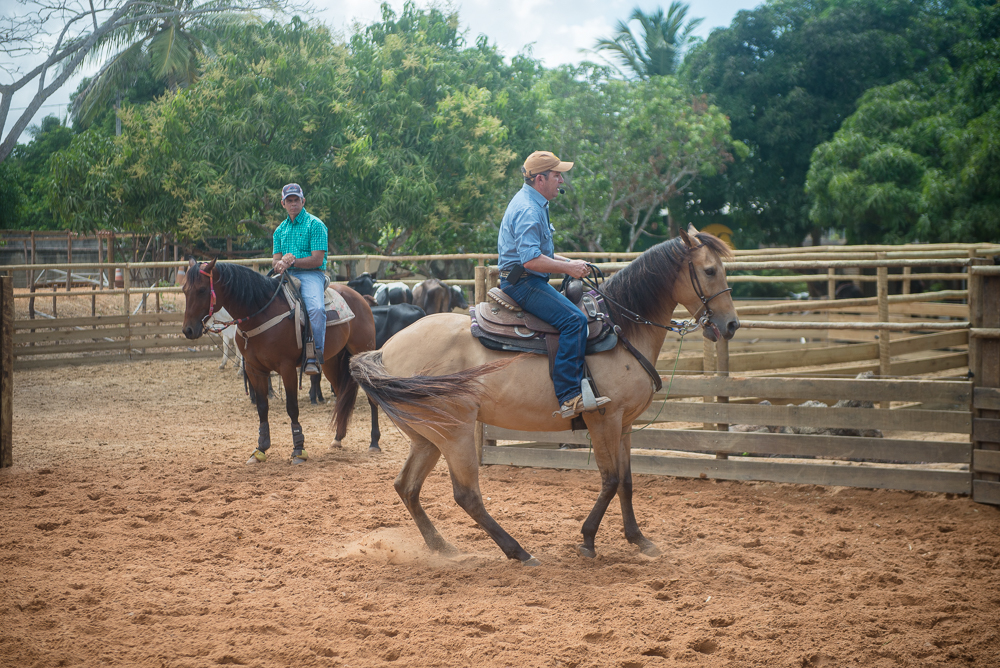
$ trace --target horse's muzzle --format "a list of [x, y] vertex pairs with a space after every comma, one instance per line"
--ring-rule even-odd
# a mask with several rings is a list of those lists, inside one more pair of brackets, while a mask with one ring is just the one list
[[185, 325], [182, 329], [184, 336], [189, 339], [192, 340], [200, 338], [202, 334], [204, 329], [200, 322], [197, 326], [191, 325]]

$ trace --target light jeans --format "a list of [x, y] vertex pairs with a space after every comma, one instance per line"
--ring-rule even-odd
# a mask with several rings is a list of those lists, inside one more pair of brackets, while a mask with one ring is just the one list
[[316, 269], [298, 269], [293, 267], [286, 271], [301, 281], [301, 295], [307, 310], [317, 356], [322, 360], [325, 339], [326, 321], [326, 314], [324, 300], [326, 277], [323, 271]]

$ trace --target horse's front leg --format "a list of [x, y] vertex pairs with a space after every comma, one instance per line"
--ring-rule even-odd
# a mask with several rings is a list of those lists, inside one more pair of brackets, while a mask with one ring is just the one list
[[652, 557], [658, 556], [662, 553], [655, 544], [643, 535], [638, 525], [633, 506], [633, 486], [630, 457], [631, 453], [631, 437], [629, 432], [621, 437], [621, 449], [619, 455], [619, 468], [621, 474], [617, 491], [621, 508], [625, 535], [628, 542], [637, 546], [642, 554]]
[[292, 464], [301, 464], [308, 460], [308, 456], [304, 448], [304, 437], [299, 420], [298, 392], [296, 368], [292, 366], [283, 368], [280, 372], [285, 389], [286, 399], [286, 410], [290, 419], [293, 445]]
[[612, 499], [618, 491], [621, 478], [619, 472], [617, 453], [622, 443], [620, 415], [617, 420], [610, 416], [605, 417], [595, 413], [584, 413], [584, 418], [591, 435], [594, 456], [602, 479], [601, 490], [592, 510], [582, 525], [583, 543], [578, 546], [578, 553], [582, 556], [590, 558], [596, 557], [595, 538], [601, 522]]
[[246, 365], [244, 369], [251, 393], [256, 405], [259, 418], [259, 431], [257, 448], [246, 463], [250, 464], [263, 463], [267, 458], [266, 452], [271, 447], [268, 417], [269, 410], [268, 391], [269, 374], [266, 370], [262, 372]]

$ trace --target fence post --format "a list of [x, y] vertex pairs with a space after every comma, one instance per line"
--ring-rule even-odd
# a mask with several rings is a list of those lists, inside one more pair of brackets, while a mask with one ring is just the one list
[[126, 262], [123, 268], [123, 286], [124, 290], [123, 299], [124, 309], [126, 317], [125, 330], [125, 352], [130, 361], [132, 358], [132, 346], [131, 341], [132, 319], [130, 295], [131, 287], [131, 270], [130, 263]]
[[13, 275], [0, 277], [0, 468], [12, 466], [12, 410], [13, 388], [13, 324], [15, 312], [13, 294]]
[[972, 464], [970, 468], [973, 501], [1000, 505], [1000, 274], [995, 266], [982, 267], [984, 260], [972, 259], [970, 263], [969, 271], [970, 368], [974, 387], [972, 413]]
[[[878, 316], [880, 322], [888, 322], [889, 318], [888, 295], [888, 267], [880, 265], [877, 269], [877, 282]], [[879, 329], [879, 376], [885, 380], [891, 376], [891, 361], [890, 332], [886, 329]], [[884, 409], [890, 409], [890, 401], [882, 401], [879, 406]], [[886, 252], [879, 252], [876, 258], [880, 260], [886, 260]]]
[[[716, 344], [716, 376], [729, 376], [729, 342], [724, 338], [720, 338]], [[721, 423], [716, 423], [716, 430], [728, 432], [729, 428], [729, 424]], [[717, 403], [729, 403], [729, 396], [717, 396], [715, 399]], [[716, 459], [728, 459], [729, 455], [724, 452], [716, 452]]]
[[[488, 290], [487, 281], [489, 271], [489, 267], [482, 265], [474, 267], [474, 294], [473, 307], [477, 304], [486, 300], [486, 294]], [[481, 466], [483, 459], [483, 451], [485, 443], [485, 436], [483, 423], [477, 421], [474, 430], [475, 444], [477, 461]]]

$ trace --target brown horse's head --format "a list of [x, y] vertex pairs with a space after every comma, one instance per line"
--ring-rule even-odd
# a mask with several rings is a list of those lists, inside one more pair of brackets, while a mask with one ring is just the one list
[[681, 230], [680, 237], [687, 248], [686, 268], [679, 272], [673, 293], [674, 299], [685, 307], [703, 325], [703, 336], [713, 341], [718, 341], [720, 337], [731, 339], [740, 325], [727, 282], [723, 259], [732, 256], [731, 252], [724, 242], [709, 233], [700, 232], [690, 224], [687, 231]]
[[215, 308], [214, 281], [212, 275], [215, 269], [216, 259], [200, 266], [192, 259], [189, 264], [184, 285], [182, 289], [186, 300], [182, 332], [189, 339], [198, 339], [204, 331], [204, 320]]

